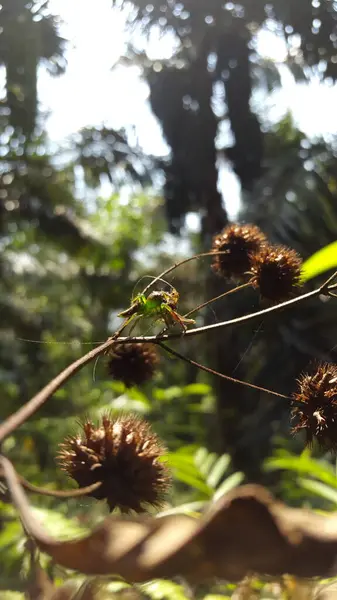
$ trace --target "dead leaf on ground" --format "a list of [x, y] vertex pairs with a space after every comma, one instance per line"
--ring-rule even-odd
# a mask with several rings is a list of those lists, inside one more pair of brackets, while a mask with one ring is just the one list
[[9, 461], [1, 458], [8, 485], [26, 531], [30, 534], [39, 548], [50, 556], [55, 563], [88, 575], [100, 575], [117, 574], [130, 582], [143, 582], [153, 579], [174, 577], [180, 575], [190, 582], [201, 582], [214, 577], [237, 582], [251, 572], [273, 576], [280, 576], [286, 573], [299, 577], [330, 577], [337, 574], [337, 515], [323, 516], [307, 510], [289, 508], [274, 499], [266, 489], [257, 485], [248, 485], [240, 487], [220, 499], [198, 520], [186, 515], [171, 515], [159, 518], [147, 517], [126, 518], [109, 517], [90, 534], [80, 539], [60, 541], [51, 537], [33, 515], [26, 496]]

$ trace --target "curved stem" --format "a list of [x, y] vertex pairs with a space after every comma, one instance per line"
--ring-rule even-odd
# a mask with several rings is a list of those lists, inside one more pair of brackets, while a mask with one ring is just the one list
[[[33, 485], [23, 477], [16, 472], [16, 475], [23, 488], [33, 493], [62, 499], [69, 499], [79, 497], [90, 494], [99, 488], [102, 484], [101, 482], [97, 482], [91, 485], [86, 487], [73, 490], [53, 490]], [[5, 476], [4, 472], [0, 472], [1, 477]]]
[[216, 301], [224, 297], [232, 294], [245, 288], [250, 286], [251, 282], [249, 281], [245, 283], [229, 290], [199, 305], [184, 315], [183, 314], [184, 318], [188, 317], [192, 314], [211, 304]]
[[71, 364], [58, 375], [38, 393], [24, 405], [6, 419], [0, 426], [0, 443], [18, 427], [21, 425], [39, 409], [49, 397], [53, 394], [71, 377], [84, 366], [101, 354], [116, 342], [114, 340], [109, 340], [95, 348]]
[[226, 254], [226, 251], [216, 251], [212, 250], [212, 251], [200, 253], [201, 254], [194, 255], [176, 263], [164, 271], [159, 275], [152, 280], [144, 289], [142, 293], [144, 294], [158, 281], [177, 268], [191, 261], [196, 260], [203, 257], [219, 255], [220, 254]]
[[276, 396], [280, 398], [292, 401], [292, 398], [274, 391], [240, 380], [218, 372], [199, 363], [183, 355], [169, 347], [159, 341], [158, 344], [161, 347], [166, 351], [176, 357], [210, 374], [214, 375], [232, 382], [238, 384], [260, 391]]
[[[325, 290], [330, 287], [331, 282], [335, 280], [337, 277], [337, 271], [335, 271], [323, 284], [320, 288], [321, 290]], [[331, 286], [333, 288], [334, 286], [335, 285]]]

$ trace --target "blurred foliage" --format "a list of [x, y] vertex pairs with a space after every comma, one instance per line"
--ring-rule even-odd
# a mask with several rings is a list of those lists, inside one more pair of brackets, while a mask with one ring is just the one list
[[[273, 242], [289, 244], [306, 258], [325, 245], [325, 269], [335, 265], [337, 220], [337, 168], [335, 139], [309, 141], [288, 116], [273, 126], [263, 116], [265, 105], [253, 102], [256, 92], [269, 92], [282, 85], [278, 66], [257, 55], [256, 34], [260, 27], [274, 31], [287, 42], [286, 67], [301, 82], [314, 77], [337, 79], [335, 1], [286, 0], [222, 3], [217, 0], [150, 3], [134, 0], [130, 18], [134, 26], [149, 35], [151, 29], [173, 33], [176, 47], [169, 60], [154, 60], [130, 42], [124, 62], [141, 65], [150, 87], [150, 104], [171, 150], [170, 157], [160, 160], [146, 155], [137, 144], [132, 144], [125, 130], [89, 126], [73, 136], [64, 147], [51, 150], [38, 108], [37, 79], [39, 66], [45, 66], [53, 76], [61, 74], [66, 67], [66, 41], [59, 35], [60, 18], [50, 13], [47, 1], [2, 0], [0, 11], [0, 62], [6, 70], [6, 86], [0, 109], [0, 215], [1, 421], [18, 408], [63, 368], [97, 341], [104, 340], [119, 324], [116, 313], [127, 306], [137, 280], [174, 262], [179, 249], [178, 240], [167, 234], [167, 228], [181, 235], [183, 252], [209, 245], [211, 237], [227, 223], [227, 216], [218, 187], [217, 159], [224, 157], [239, 178], [243, 189], [240, 218], [258, 223]], [[3, 450], [12, 458], [20, 473], [32, 482], [54, 489], [71, 485], [55, 468], [54, 458], [58, 443], [76, 428], [76, 421], [88, 413], [95, 418], [106, 410], [131, 410], [145, 415], [169, 447], [168, 459], [175, 477], [174, 493], [164, 511], [195, 511], [241, 482], [245, 472], [249, 479], [261, 477], [260, 464], [270, 452], [274, 433], [288, 432], [288, 411], [282, 402], [272, 402], [266, 395], [215, 382], [213, 390], [208, 379], [178, 361], [166, 358], [154, 383], [141, 389], [125, 390], [121, 383], [107, 380], [103, 360], [79, 373], [34, 417], [5, 442]], [[221, 371], [289, 395], [295, 379], [310, 359], [336, 360], [337, 327], [333, 303], [316, 300], [289, 314], [206, 340], [202, 347], [197, 341], [179, 342], [183, 350]], [[295, 505], [309, 504], [326, 511], [335, 508], [337, 496], [335, 471], [329, 457], [314, 459], [306, 452], [297, 457], [292, 443], [266, 462], [269, 480], [279, 494]], [[3, 591], [10, 589], [22, 591], [29, 566], [22, 529], [5, 493], [0, 508], [1, 598], [19, 598], [23, 595]], [[60, 501], [33, 496], [36, 509], [53, 530], [66, 534], [93, 524], [104, 515], [104, 507], [88, 499]], [[175, 273], [174, 284], [181, 293], [181, 305], [187, 311], [224, 284], [204, 275], [206, 262], [201, 262], [203, 270], [191, 263]], [[281, 598], [285, 584], [251, 580], [246, 590], [219, 583], [193, 592], [196, 598]], [[115, 582], [98, 597], [191, 598], [191, 592], [180, 582], [155, 581], [136, 589]], [[257, 301], [248, 293], [229, 305], [227, 301], [214, 307], [217, 320], [251, 311]], [[185, 216], [194, 211], [201, 222], [201, 238], [186, 235]], [[165, 206], [151, 188], [161, 170], [165, 175]], [[42, 559], [48, 574], [60, 584], [69, 576]], [[108, 199], [99, 197], [99, 185], [107, 179], [115, 192]], [[86, 185], [84, 197], [77, 194], [78, 172]], [[229, 123], [234, 142], [221, 134]], [[214, 319], [214, 311], [207, 310], [200, 320]], [[303, 584], [292, 582], [292, 599]], [[320, 261], [314, 274], [324, 271]]]
[[293, 504], [300, 506], [305, 502], [309, 506], [315, 507], [324, 510], [335, 510], [337, 501], [337, 478], [336, 473], [337, 462], [331, 464], [328, 456], [321, 458], [313, 458], [309, 449], [304, 450], [299, 456], [284, 448], [280, 448], [275, 452], [273, 456], [265, 461], [265, 469], [269, 471], [280, 471], [280, 477], [278, 483], [278, 490], [283, 497], [291, 500]]
[[[189, 504], [190, 509], [200, 510], [207, 499], [214, 501], [241, 483], [244, 478], [243, 474], [239, 472], [233, 473], [223, 481], [224, 476], [230, 464], [230, 456], [225, 454], [219, 457], [216, 453], [209, 453], [206, 448], [199, 446], [196, 451], [194, 446], [183, 446], [174, 452], [168, 454], [167, 463], [169, 465], [176, 480], [188, 485], [188, 498], [183, 501], [194, 502], [194, 505]], [[180, 501], [177, 509], [179, 512], [188, 508], [182, 504], [178, 486], [177, 493]], [[192, 497], [190, 487], [198, 496]], [[172, 509], [168, 512], [172, 513]]]

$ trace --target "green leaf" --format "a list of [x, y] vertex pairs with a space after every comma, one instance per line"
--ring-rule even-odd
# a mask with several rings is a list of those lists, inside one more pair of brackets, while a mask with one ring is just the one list
[[125, 384], [119, 381], [114, 380], [106, 382], [106, 386], [109, 388], [110, 388], [117, 394], [123, 394], [125, 390]]
[[206, 448], [204, 447], [199, 447], [195, 454], [194, 461], [195, 461], [195, 465], [200, 469], [200, 466], [206, 461], [208, 454], [208, 452]]
[[116, 593], [120, 592], [123, 590], [131, 590], [133, 589], [131, 585], [125, 582], [121, 581], [114, 581], [108, 583], [105, 589], [107, 592]]
[[143, 392], [138, 388], [134, 387], [134, 388], [129, 389], [126, 395], [132, 400], [144, 405], [146, 408], [150, 408], [151, 404], [148, 398], [144, 392]]
[[53, 510], [36, 508], [33, 508], [33, 511], [39, 520], [46, 524], [47, 527], [51, 534], [58, 536], [62, 536], [69, 537], [76, 535], [84, 534], [89, 530], [80, 524], [78, 520], [74, 519], [66, 518], [61, 514]]
[[337, 491], [329, 486], [321, 482], [316, 481], [306, 478], [299, 478], [299, 483], [304, 489], [317, 495], [337, 505]]
[[198, 451], [201, 448], [196, 444], [186, 444], [188, 445], [181, 446], [173, 453], [171, 454], [173, 455], [181, 457], [189, 457], [194, 463], [194, 456]]
[[307, 452], [303, 452], [301, 456], [293, 456], [268, 459], [265, 463], [264, 468], [268, 471], [280, 469], [293, 471], [299, 474], [306, 474], [316, 478], [335, 489], [337, 489], [337, 479], [333, 470], [328, 463], [321, 463], [311, 458], [310, 457]]
[[154, 580], [150, 582], [139, 586], [139, 587], [154, 600], [188, 600], [189, 597], [185, 593], [184, 587], [171, 581], [163, 580]]
[[206, 384], [202, 383], [194, 383], [183, 387], [182, 391], [183, 395], [206, 395], [210, 393], [212, 391], [210, 386]]
[[169, 453], [166, 455], [167, 463], [171, 468], [177, 468], [191, 472], [197, 475], [200, 475], [199, 471], [194, 463], [193, 457], [189, 456], [180, 456], [176, 453]]
[[188, 455], [180, 455], [177, 453], [168, 453], [167, 458], [167, 463], [172, 469], [174, 477], [180, 481], [203, 493], [208, 497], [212, 497], [212, 489], [206, 484], [194, 462], [194, 456]]
[[329, 270], [337, 267], [337, 241], [335, 241], [321, 249], [315, 253], [309, 258], [304, 262], [302, 269], [302, 281], [307, 281]]
[[217, 460], [210, 473], [206, 481], [208, 485], [214, 489], [216, 489], [224, 475], [227, 470], [230, 463], [230, 455], [224, 454]]
[[165, 389], [161, 389], [159, 388], [155, 389], [153, 393], [155, 398], [159, 401], [170, 401], [177, 398], [181, 397], [182, 393], [182, 388], [178, 386], [172, 386]]
[[169, 515], [185, 513], [194, 516], [199, 516], [198, 513], [203, 510], [207, 503], [207, 501], [194, 501], [196, 502], [191, 502], [174, 507], [166, 510], [156, 515], [158, 517], [166, 516]]
[[231, 490], [236, 487], [242, 482], [244, 478], [244, 474], [241, 472], [235, 472], [226, 479], [219, 487], [213, 497], [214, 502], [215, 501], [217, 500], [221, 497], [226, 494]]
[[63, 399], [67, 397], [67, 391], [64, 389], [59, 389], [55, 392], [54, 397], [54, 398], [61, 399]]
[[10, 504], [5, 503], [1, 501], [0, 502], [0, 514], [2, 518], [4, 515], [9, 516], [11, 516], [15, 518], [16, 514], [14, 507]]
[[226, 595], [214, 594], [208, 594], [202, 599], [205, 600], [230, 600], [231, 596]]
[[173, 468], [173, 474], [175, 478], [206, 495], [208, 498], [212, 498], [213, 491], [206, 483], [197, 476], [193, 474], [183, 470], [175, 468]]
[[216, 463], [219, 456], [215, 453], [209, 453], [205, 461], [201, 464], [199, 468], [200, 472], [205, 479], [206, 479], [211, 470]]
[[10, 545], [15, 544], [21, 539], [23, 534], [21, 525], [19, 521], [13, 521], [7, 523], [2, 528], [0, 535], [0, 549], [3, 549]]

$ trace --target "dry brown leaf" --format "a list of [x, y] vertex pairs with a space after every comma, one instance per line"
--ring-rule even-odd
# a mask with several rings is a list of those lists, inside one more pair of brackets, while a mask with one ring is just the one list
[[191, 582], [200, 582], [215, 577], [237, 582], [251, 572], [273, 576], [280, 576], [287, 573], [300, 577], [329, 577], [337, 574], [337, 515], [323, 516], [307, 510], [289, 508], [272, 497], [270, 493], [261, 486], [253, 485], [242, 486], [220, 499], [198, 520], [186, 515], [171, 515], [160, 518], [144, 517], [131, 518], [109, 517], [89, 535], [80, 539], [59, 542], [50, 536], [32, 514], [28, 501], [19, 483], [11, 463], [6, 459], [1, 459], [9, 488], [25, 528], [40, 549], [52, 557], [55, 563], [91, 575], [117, 574], [130, 582], [143, 582], [154, 579], [180, 575]]

